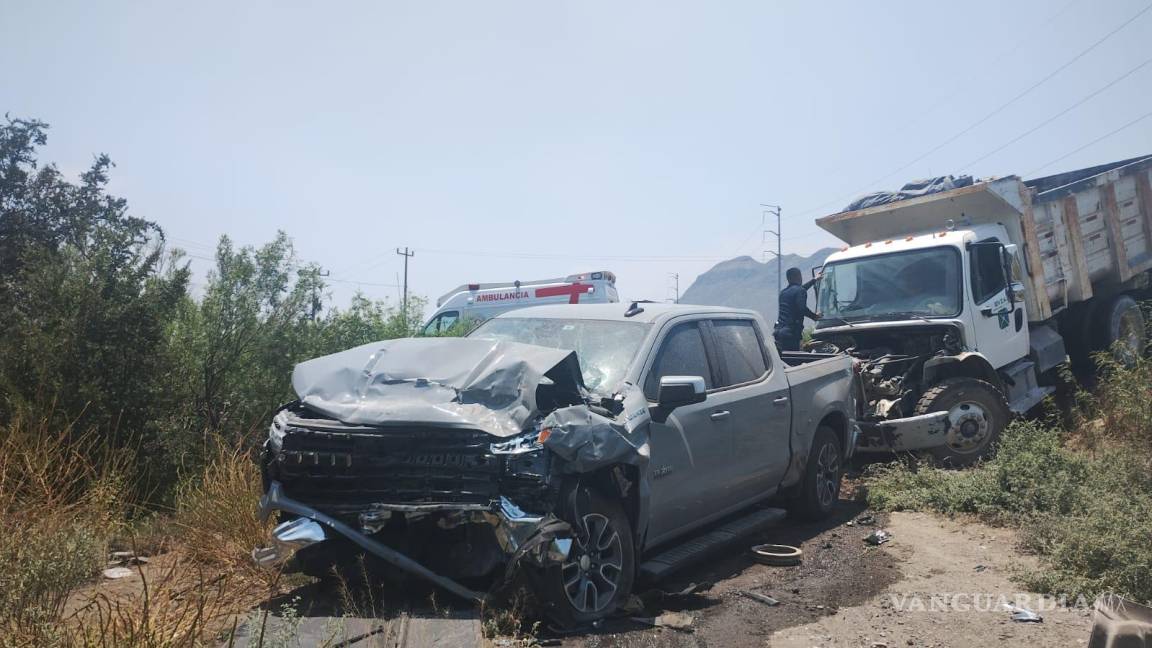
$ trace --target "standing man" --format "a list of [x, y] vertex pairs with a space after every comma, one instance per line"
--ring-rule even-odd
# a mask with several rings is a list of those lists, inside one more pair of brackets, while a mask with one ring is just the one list
[[820, 320], [820, 314], [812, 312], [807, 306], [807, 291], [818, 277], [804, 283], [800, 268], [793, 267], [788, 269], [786, 273], [788, 284], [779, 294], [778, 319], [774, 331], [774, 336], [779, 351], [799, 351], [806, 316], [813, 320]]

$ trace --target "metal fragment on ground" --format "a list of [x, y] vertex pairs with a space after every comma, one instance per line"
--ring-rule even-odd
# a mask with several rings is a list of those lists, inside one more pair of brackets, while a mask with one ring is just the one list
[[777, 606], [781, 603], [772, 597], [758, 593], [744, 590], [739, 593], [745, 597], [758, 602], [771, 606]]
[[864, 538], [865, 542], [871, 545], [876, 546], [886, 543], [892, 539], [892, 533], [882, 529], [877, 529]]

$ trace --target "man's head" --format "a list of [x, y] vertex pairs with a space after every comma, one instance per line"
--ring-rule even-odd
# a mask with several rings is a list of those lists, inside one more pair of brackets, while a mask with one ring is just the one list
[[794, 284], [799, 285], [803, 284], [803, 276], [801, 270], [793, 266], [786, 271], [786, 277], [789, 284]]

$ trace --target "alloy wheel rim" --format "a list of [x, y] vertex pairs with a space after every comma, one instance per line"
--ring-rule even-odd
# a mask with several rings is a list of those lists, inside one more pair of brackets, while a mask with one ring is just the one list
[[1132, 364], [1142, 351], [1142, 329], [1138, 312], [1134, 309], [1129, 309], [1120, 317], [1118, 341], [1120, 345], [1119, 353], [1121, 357], [1117, 359], [1126, 364]]
[[817, 497], [822, 507], [827, 508], [833, 504], [838, 494], [838, 478], [840, 465], [839, 452], [833, 444], [826, 443], [821, 448], [817, 457], [816, 470], [817, 468], [816, 481]]
[[582, 517], [569, 558], [562, 564], [561, 575], [565, 592], [573, 608], [582, 613], [598, 612], [606, 608], [619, 588], [623, 572], [623, 542], [620, 534], [605, 515], [590, 512]]

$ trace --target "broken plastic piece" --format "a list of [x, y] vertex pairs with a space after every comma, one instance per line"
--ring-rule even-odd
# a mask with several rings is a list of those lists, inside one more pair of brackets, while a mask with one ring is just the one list
[[1013, 621], [1021, 622], [1042, 623], [1044, 618], [1030, 609], [1009, 604], [1005, 604], [1004, 608], [1013, 613], [1012, 618]]
[[753, 546], [751, 549], [757, 561], [767, 565], [778, 566], [792, 566], [800, 564], [803, 553], [800, 548], [787, 545], [765, 544]]
[[865, 542], [871, 545], [876, 546], [886, 543], [892, 539], [892, 533], [882, 529], [877, 529], [864, 538]]
[[777, 606], [781, 603], [772, 597], [762, 594], [745, 590], [740, 592], [745, 597], [758, 602], [771, 606]]

